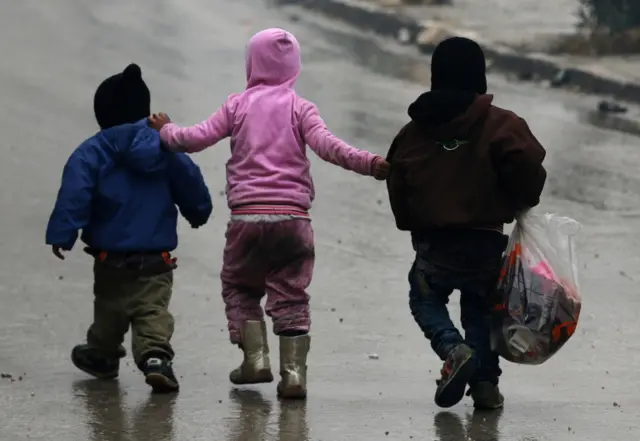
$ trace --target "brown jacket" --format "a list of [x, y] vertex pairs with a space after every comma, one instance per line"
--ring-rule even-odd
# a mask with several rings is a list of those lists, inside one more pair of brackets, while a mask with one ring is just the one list
[[492, 105], [493, 95], [475, 95], [467, 92], [442, 91], [425, 93], [408, 109], [412, 120], [398, 133], [391, 146], [387, 158], [391, 165], [391, 173], [387, 185], [392, 209], [399, 230], [416, 231], [443, 228], [469, 228], [500, 227], [505, 223], [513, 222], [517, 210], [537, 206], [546, 178], [546, 172], [542, 164], [546, 154], [524, 120], [511, 112]]

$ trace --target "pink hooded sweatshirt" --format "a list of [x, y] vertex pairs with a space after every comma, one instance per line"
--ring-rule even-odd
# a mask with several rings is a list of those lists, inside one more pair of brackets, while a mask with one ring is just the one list
[[249, 42], [246, 55], [246, 68], [247, 86], [245, 92], [229, 96], [224, 104], [210, 117], [200, 124], [183, 128], [171, 123], [164, 126], [160, 133], [162, 139], [170, 147], [191, 153], [201, 151], [227, 137], [231, 136], [231, 156], [226, 165], [228, 205], [231, 209], [245, 205], [260, 204], [289, 205], [308, 211], [314, 198], [314, 187], [306, 151], [306, 144], [323, 160], [363, 175], [371, 175], [375, 163], [383, 158], [368, 152], [352, 147], [336, 137], [328, 130], [315, 105], [297, 95], [294, 86], [301, 69], [300, 46], [293, 35], [281, 29], [267, 29], [254, 35]]

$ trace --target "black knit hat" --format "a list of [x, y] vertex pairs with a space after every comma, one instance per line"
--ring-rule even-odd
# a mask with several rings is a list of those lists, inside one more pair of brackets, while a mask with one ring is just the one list
[[454, 37], [442, 41], [436, 48], [432, 56], [431, 69], [431, 90], [461, 90], [483, 94], [487, 93], [486, 62], [483, 50], [476, 42], [467, 38]]
[[123, 72], [112, 76], [103, 81], [98, 88], [94, 97], [94, 111], [96, 119], [101, 129], [106, 129], [118, 125], [135, 122], [150, 115], [150, 92], [143, 79], [140, 67], [135, 64], [129, 64]]

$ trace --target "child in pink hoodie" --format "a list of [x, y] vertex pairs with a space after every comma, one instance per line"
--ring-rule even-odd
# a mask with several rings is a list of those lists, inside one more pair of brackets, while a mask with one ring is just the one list
[[306, 360], [310, 345], [310, 320], [308, 287], [311, 281], [314, 264], [314, 239], [309, 213], [314, 196], [314, 188], [305, 146], [307, 145], [323, 160], [363, 175], [371, 175], [380, 181], [387, 178], [390, 165], [379, 156], [350, 146], [336, 137], [328, 130], [315, 105], [297, 95], [294, 86], [301, 69], [300, 46], [293, 35], [281, 29], [268, 29], [253, 35], [247, 47], [246, 66], [247, 87], [244, 92], [229, 96], [220, 109], [204, 122], [191, 127], [182, 128], [172, 123], [164, 113], [151, 116], [152, 126], [159, 130], [162, 139], [170, 148], [191, 153], [201, 151], [227, 137], [231, 137], [231, 157], [226, 165], [227, 179], [226, 193], [232, 218], [227, 228], [221, 280], [231, 341], [244, 351], [244, 359], [240, 367], [231, 372], [230, 379], [234, 385], [273, 382], [261, 297], [267, 295], [266, 312], [273, 320], [274, 331], [280, 338], [280, 380], [277, 388], [279, 396], [286, 398], [306, 398]]

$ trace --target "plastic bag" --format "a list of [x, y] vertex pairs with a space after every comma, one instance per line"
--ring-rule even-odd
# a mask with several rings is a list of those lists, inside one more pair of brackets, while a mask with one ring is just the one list
[[579, 223], [573, 219], [549, 214], [538, 214], [530, 210], [516, 217], [516, 224], [510, 238], [498, 284], [492, 322], [492, 349], [508, 361], [534, 365], [543, 363], [558, 351], [575, 332], [580, 314], [581, 302], [579, 291], [577, 262], [573, 239], [580, 229]]

